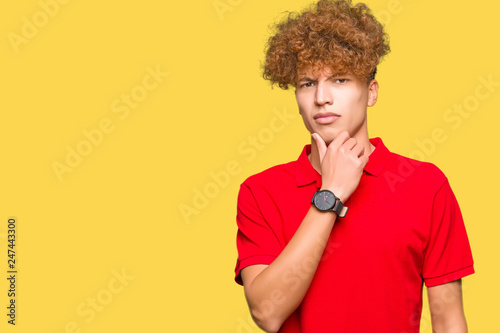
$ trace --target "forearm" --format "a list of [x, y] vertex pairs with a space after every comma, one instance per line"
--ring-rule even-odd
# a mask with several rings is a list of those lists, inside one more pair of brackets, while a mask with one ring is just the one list
[[279, 256], [257, 276], [253, 279], [252, 283], [245, 288], [246, 296], [254, 319], [260, 327], [268, 331], [277, 331], [282, 324], [288, 317], [300, 304], [310, 285], [326, 245], [336, 218], [336, 214], [332, 212], [320, 212], [315, 207], [311, 206], [303, 221], [292, 238]]
[[431, 314], [431, 319], [432, 323], [433, 333], [468, 333], [467, 327], [466, 320], [463, 312], [456, 312], [458, 313], [449, 314], [448, 316], [434, 315]]
[[[294, 235], [280, 254], [270, 265], [262, 267], [245, 268], [242, 277], [245, 288], [246, 297], [254, 320], [263, 329], [270, 332], [276, 332], [302, 301], [309, 288], [323, 254], [337, 216], [334, 212], [320, 211], [312, 205]], [[313, 138], [310, 158], [311, 164], [316, 170], [320, 170], [322, 189], [327, 189], [334, 193], [342, 202], [346, 201], [358, 186], [364, 167], [368, 161], [368, 154], [364, 154], [365, 147], [349, 136], [348, 131], [342, 131], [328, 146], [317, 133], [313, 133]]]
[[467, 333], [467, 326], [463, 306], [461, 286], [461, 280], [457, 280], [452, 282], [437, 286], [427, 288], [433, 333]]
[[462, 322], [458, 322], [452, 325], [448, 326], [440, 326], [436, 327], [436, 325], [433, 325], [433, 333], [466, 333], [468, 332], [467, 327], [465, 320]]

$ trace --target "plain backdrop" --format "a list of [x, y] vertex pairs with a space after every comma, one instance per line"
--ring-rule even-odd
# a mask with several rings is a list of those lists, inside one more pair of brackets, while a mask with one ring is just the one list
[[[261, 77], [260, 66], [271, 23], [282, 17], [286, 10], [300, 10], [310, 2], [293, 0], [137, 1], [24, 0], [0, 4], [0, 123], [1, 171], [0, 178], [0, 276], [7, 276], [7, 218], [14, 216], [17, 222], [17, 264], [16, 327], [7, 324], [8, 280], [0, 278], [1, 332], [260, 332], [250, 320], [242, 288], [233, 281], [236, 258], [236, 198], [240, 184], [249, 176], [277, 164], [295, 160], [309, 140], [298, 113], [293, 91], [274, 90]], [[379, 67], [379, 102], [369, 110], [369, 135], [382, 137], [389, 150], [436, 164], [448, 177], [462, 209], [474, 257], [476, 273], [463, 280], [465, 309], [470, 332], [498, 331], [498, 254], [500, 250], [498, 214], [498, 135], [500, 87], [498, 3], [489, 1], [466, 2], [421, 0], [369, 0], [368, 4], [387, 27], [392, 50]], [[422, 332], [431, 332], [428, 306], [423, 307]], [[277, 116], [281, 122], [278, 130], [270, 128]]]

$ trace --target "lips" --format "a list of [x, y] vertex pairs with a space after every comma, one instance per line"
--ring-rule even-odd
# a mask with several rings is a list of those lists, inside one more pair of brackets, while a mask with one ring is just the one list
[[337, 114], [332, 112], [322, 112], [324, 113], [319, 113], [317, 114], [313, 117], [316, 122], [320, 124], [328, 124], [332, 123], [338, 119], [339, 117], [340, 119], [340, 115]]

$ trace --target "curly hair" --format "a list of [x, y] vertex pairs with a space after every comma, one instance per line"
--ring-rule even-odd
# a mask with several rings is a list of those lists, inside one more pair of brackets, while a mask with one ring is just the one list
[[351, 74], [361, 79], [366, 78], [368, 82], [373, 79], [376, 72], [376, 68], [381, 58], [390, 52], [389, 39], [382, 26], [375, 18], [365, 3], [358, 3], [353, 6], [351, 0], [321, 0], [301, 13], [289, 13], [285, 19], [274, 26], [275, 34], [269, 38], [265, 49], [266, 57], [263, 66], [263, 77], [286, 91], [290, 85], [296, 87], [299, 70], [311, 68], [316, 72], [325, 67], [332, 69], [339, 74]]

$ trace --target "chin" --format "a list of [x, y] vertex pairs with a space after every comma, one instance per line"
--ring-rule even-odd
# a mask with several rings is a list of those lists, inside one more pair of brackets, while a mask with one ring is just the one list
[[330, 146], [328, 145], [334, 140], [332, 139], [330, 140], [325, 140], [325, 142], [326, 146]]
[[327, 146], [337, 137], [337, 134], [329, 133], [318, 133], [322, 138]]
[[326, 131], [324, 131], [321, 133], [320, 134], [324, 141], [325, 141], [326, 145], [328, 145], [334, 140], [338, 137], [339, 134], [347, 130], [349, 137], [352, 137], [351, 133], [352, 132], [345, 128], [340, 128], [336, 127], [338, 128], [330, 128]]
[[312, 132], [311, 130], [308, 132], [312, 133], [317, 132], [315, 133], [319, 134], [327, 146], [343, 131], [347, 130], [343, 128], [335, 128], [324, 126], [326, 127], [320, 128], [312, 128]]

